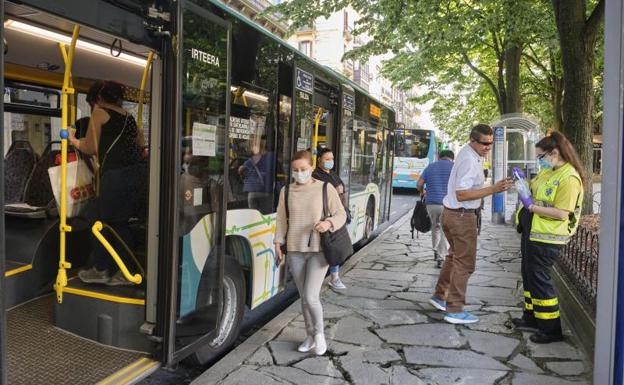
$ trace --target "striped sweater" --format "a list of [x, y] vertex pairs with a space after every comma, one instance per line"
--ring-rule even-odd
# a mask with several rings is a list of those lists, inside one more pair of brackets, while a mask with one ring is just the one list
[[[322, 194], [323, 182], [313, 179], [311, 183], [304, 185], [292, 183], [289, 188], [289, 216], [287, 220], [284, 199], [284, 188], [281, 192], [277, 209], [277, 222], [274, 242], [282, 244], [287, 240], [288, 251], [309, 252], [320, 252], [320, 234], [314, 230], [314, 225], [322, 219], [323, 209]], [[332, 231], [340, 228], [346, 223], [346, 214], [336, 189], [329, 183], [327, 189], [328, 203], [328, 210], [331, 216], [326, 219], [332, 223]]]

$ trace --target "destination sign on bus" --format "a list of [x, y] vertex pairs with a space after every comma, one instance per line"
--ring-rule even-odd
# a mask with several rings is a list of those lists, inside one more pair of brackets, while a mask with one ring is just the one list
[[381, 108], [373, 104], [370, 104], [369, 113], [372, 116], [378, 118], [380, 118], [381, 114]]
[[312, 94], [314, 93], [314, 79], [313, 75], [301, 69], [297, 68], [296, 71], [296, 88], [302, 91]]
[[191, 58], [205, 63], [211, 65], [218, 67], [220, 66], [218, 57], [208, 53], [199, 50], [192, 47], [191, 52]]

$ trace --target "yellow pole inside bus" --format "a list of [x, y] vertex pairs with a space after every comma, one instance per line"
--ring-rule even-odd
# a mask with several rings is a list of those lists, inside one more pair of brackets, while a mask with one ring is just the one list
[[145, 89], [150, 68], [153, 58], [154, 53], [151, 50], [148, 55], [142, 78], [139, 93], [138, 108], [137, 119], [138, 117], [137, 125], [140, 131], [143, 129], [143, 121], [142, 117], [143, 111], [143, 103]]
[[71, 268], [71, 264], [66, 261], [66, 233], [72, 231], [71, 227], [67, 225], [67, 158], [67, 150], [69, 133], [67, 129], [69, 114], [69, 97], [74, 94], [74, 90], [71, 86], [71, 69], [75, 48], [79, 33], [80, 26], [75, 25], [73, 31], [71, 43], [69, 47], [69, 52], [65, 51], [65, 46], [61, 43], [59, 44], [62, 52], [65, 63], [65, 68], [62, 95], [61, 143], [61, 183], [60, 206], [60, 223], [59, 227], [60, 235], [59, 266], [57, 277], [54, 287], [56, 292], [58, 302], [62, 304], [63, 296], [63, 288], [67, 286], [67, 274], [66, 269]]
[[317, 160], [317, 155], [318, 135], [319, 127], [323, 112], [323, 108], [319, 107], [319, 108], [315, 117], [315, 130], [314, 134], [313, 147], [311, 148], [313, 156], [313, 166], [315, 169]]

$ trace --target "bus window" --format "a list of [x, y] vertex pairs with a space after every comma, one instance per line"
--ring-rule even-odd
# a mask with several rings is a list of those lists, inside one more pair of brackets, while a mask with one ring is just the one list
[[421, 158], [419, 159], [426, 158], [428, 154], [430, 145], [430, 137], [431, 133], [428, 131], [414, 131], [406, 130], [403, 136], [399, 136], [397, 144], [397, 151], [396, 156], [400, 157]]
[[268, 95], [258, 92], [249, 91], [240, 86], [232, 86], [232, 97], [230, 124], [230, 147], [231, 151], [230, 168], [230, 182], [233, 198], [229, 205], [230, 208], [247, 208], [259, 210], [263, 214], [267, 214], [273, 211], [273, 187], [275, 176], [275, 168], [274, 135], [267, 122], [271, 122], [273, 118]]
[[377, 168], [378, 152], [382, 151], [380, 146], [376, 129], [371, 124], [364, 121], [356, 119], [356, 125], [357, 129], [354, 135], [354, 149], [352, 162], [351, 179], [351, 193], [355, 193], [359, 191], [364, 191], [369, 183], [374, 183], [378, 175]]
[[58, 91], [49, 89], [18, 84], [9, 82], [5, 88], [4, 99], [6, 110], [4, 117], [5, 132], [4, 137], [4, 146], [5, 156], [12, 143], [16, 140], [28, 141], [36, 155], [40, 156], [53, 138], [58, 138], [60, 130], [60, 97]]

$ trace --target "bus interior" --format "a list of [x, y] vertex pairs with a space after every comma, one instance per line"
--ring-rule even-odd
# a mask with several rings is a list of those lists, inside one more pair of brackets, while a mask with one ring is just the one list
[[[148, 340], [138, 334], [140, 323], [144, 321], [145, 284], [115, 287], [103, 285], [86, 285], [76, 278], [76, 272], [87, 265], [92, 246], [91, 224], [81, 215], [68, 219], [72, 230], [67, 236], [67, 259], [72, 265], [67, 274], [69, 278], [61, 304], [51, 290], [56, 278], [59, 265], [59, 215], [47, 168], [59, 167], [61, 150], [60, 139], [64, 79], [74, 26], [71, 22], [31, 8], [6, 2], [4, 19], [5, 47], [4, 133], [6, 270], [5, 275], [6, 289], [9, 384], [51, 383], [96, 383], [130, 365], [146, 370], [157, 367], [147, 354], [151, 349]], [[70, 109], [68, 125], [90, 115], [90, 108], [86, 101], [86, 92], [96, 80], [114, 80], [124, 85], [124, 108], [136, 117], [141, 103], [142, 121], [138, 124], [149, 144], [151, 122], [151, 84], [148, 60], [150, 49], [87, 27], [81, 26], [70, 69], [70, 85], [76, 92], [68, 95]], [[132, 246], [137, 263], [127, 268], [134, 272], [146, 270], [147, 218], [132, 218], [131, 225], [135, 242]], [[146, 206], [148, 196], [139, 197]], [[68, 158], [77, 152], [70, 147]], [[143, 81], [145, 71], [148, 81]], [[109, 383], [116, 383], [112, 376]]]

